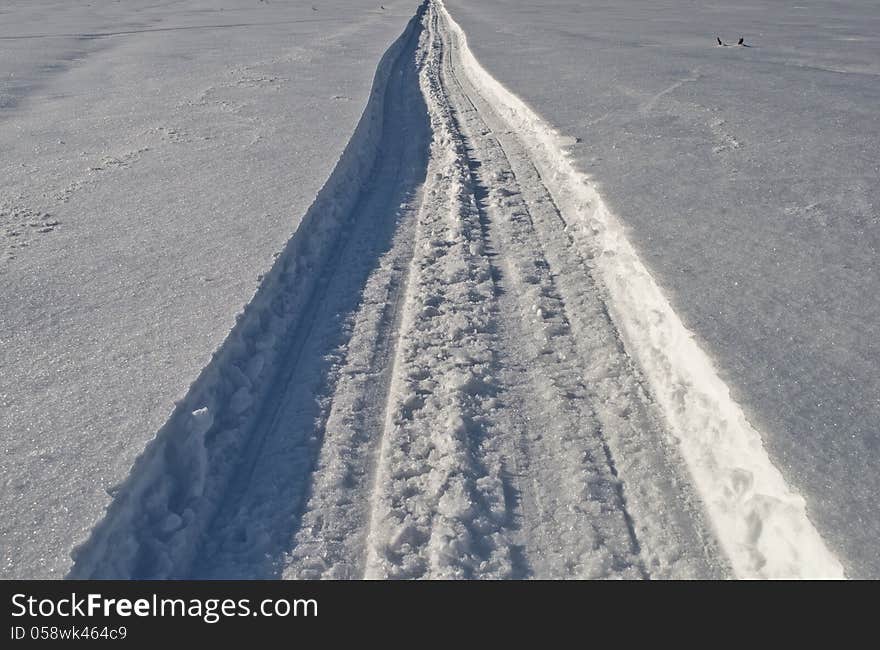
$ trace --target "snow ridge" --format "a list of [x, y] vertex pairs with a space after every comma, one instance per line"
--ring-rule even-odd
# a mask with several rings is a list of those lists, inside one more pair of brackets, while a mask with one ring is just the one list
[[454, 37], [455, 53], [470, 82], [523, 142], [576, 241], [594, 265], [607, 291], [609, 313], [620, 331], [628, 352], [638, 361], [676, 439], [721, 544], [739, 578], [844, 578], [843, 567], [808, 519], [804, 498], [791, 490], [765, 451], [760, 433], [751, 425], [707, 356], [673, 310], [628, 240], [623, 226], [609, 210], [586, 175], [576, 170], [564, 149], [567, 140], [487, 72], [468, 49], [466, 36], [439, 0], [432, 0]]
[[340, 159], [295, 232], [241, 314], [228, 336], [137, 461], [125, 483], [113, 489], [114, 498], [103, 520], [94, 528], [88, 540], [73, 551], [74, 564], [67, 577], [75, 579], [153, 579], [186, 577], [195, 558], [203, 531], [209, 526], [241, 461], [242, 451], [260, 442], [250, 440], [260, 416], [260, 406], [273, 389], [303, 314], [307, 314], [320, 280], [354, 215], [350, 214], [375, 165], [382, 133], [385, 91], [399, 56], [412, 47], [426, 5], [422, 5], [405, 29], [379, 61], [367, 107]]

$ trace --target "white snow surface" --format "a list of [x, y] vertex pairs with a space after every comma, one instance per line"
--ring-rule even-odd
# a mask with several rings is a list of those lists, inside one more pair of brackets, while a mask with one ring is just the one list
[[98, 527], [76, 552], [72, 578], [278, 577], [303, 578], [717, 577], [730, 574], [677, 449], [608, 315], [603, 289], [523, 147], [466, 81], [450, 25], [436, 3], [425, 3], [378, 65], [372, 99], [340, 163], [226, 341], [133, 468]]
[[[748, 381], [754, 365], [798, 357], [783, 340], [747, 339], [750, 326], [788, 332], [790, 313], [768, 309], [768, 295], [781, 288], [791, 300], [824, 297], [821, 317], [854, 357], [859, 342], [845, 326], [869, 332], [874, 304], [845, 304], [861, 320], [832, 323], [842, 287], [774, 277], [760, 251], [782, 234], [823, 250], [822, 262], [873, 263], [871, 153], [815, 127], [794, 161], [778, 157], [792, 142], [761, 89], [806, 74], [823, 111], [845, 115], [852, 130], [866, 117], [876, 48], [852, 6], [843, 48], [786, 46], [799, 32], [761, 2], [735, 10], [701, 9], [695, 22], [691, 4], [526, 2], [323, 3], [206, 1], [72, 7], [52, 2], [14, 4], [1, 77], [0, 142], [4, 149], [2, 290], [2, 394], [4, 575], [15, 577], [138, 578], [793, 578], [873, 575], [873, 557], [860, 541], [871, 527], [870, 481], [847, 486], [864, 525], [822, 517], [842, 486], [816, 486], [788, 448], [803, 444], [833, 464], [877, 447], [856, 425], [871, 427], [871, 405], [850, 417], [844, 442], [821, 428], [794, 429], [790, 411], [762, 412], [774, 400], [815, 399], [815, 382], [796, 395], [786, 393], [791, 364], [773, 368], [774, 391]], [[816, 243], [796, 207], [775, 218], [767, 198], [807, 174], [819, 201], [803, 210], [832, 210], [838, 230]], [[783, 37], [773, 50], [745, 32], [747, 47], [706, 45], [692, 33], [717, 14], [746, 26], [767, 15]], [[865, 214], [840, 216], [811, 146], [837, 152], [838, 179]], [[776, 242], [773, 262], [793, 264], [807, 280], [814, 269]], [[738, 212], [697, 208], [706, 192]], [[823, 400], [857, 399], [835, 383]], [[719, 312], [727, 319], [713, 330], [702, 315]], [[800, 340], [817, 334], [801, 314]], [[814, 4], [811, 19], [831, 14], [827, 4]], [[844, 75], [830, 94], [825, 74]], [[752, 80], [739, 94], [717, 90]], [[756, 104], [749, 118], [737, 119], [746, 102]], [[848, 366], [868, 386], [876, 377]]]
[[[467, 34], [472, 51], [488, 72], [569, 140], [566, 149], [576, 169], [587, 174], [680, 319], [709, 357], [750, 425], [759, 431], [770, 459], [792, 490], [805, 498], [808, 516], [851, 577], [880, 577], [876, 540], [880, 532], [880, 317], [880, 216], [880, 127], [876, 108], [880, 103], [880, 16], [876, 3], [827, 1], [706, 3], [681, 0], [643, 0], [526, 2], [518, 0], [448, 0], [445, 5]], [[716, 34], [732, 46], [715, 46]], [[748, 47], [735, 46], [740, 35]]]
[[0, 477], [0, 576], [36, 578], [63, 577], [71, 565], [71, 550], [86, 539], [112, 498], [108, 491], [126, 479], [134, 461], [226, 337], [240, 311], [329, 176], [364, 110], [378, 61], [415, 12], [418, 2], [353, 0], [299, 2], [242, 0], [112, 1], [9, 0], [0, 5], [0, 403]]
[[679, 444], [721, 542], [739, 578], [843, 578], [842, 567], [809, 521], [802, 496], [792, 491], [766, 454], [761, 434], [750, 425], [709, 359], [682, 324], [628, 240], [620, 224], [584, 175], [577, 172], [560, 146], [568, 142], [485, 71], [466, 45], [466, 37], [458, 24], [451, 20], [453, 32], [458, 38], [464, 68], [496, 111], [519, 133], [561, 212], [566, 226], [575, 232], [574, 239], [593, 258], [609, 293], [609, 309], [632, 354], [643, 366], [652, 390]]

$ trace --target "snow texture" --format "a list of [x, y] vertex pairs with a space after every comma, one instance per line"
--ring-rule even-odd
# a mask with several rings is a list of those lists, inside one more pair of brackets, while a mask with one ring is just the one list
[[[563, 103], [516, 61], [537, 51], [552, 58], [561, 23], [533, 21], [534, 4], [494, 1], [481, 4], [426, 2], [347, 10], [347, 4], [262, 8], [219, 2], [107, 10], [102, 28], [91, 11], [47, 3], [15, 8], [20, 32], [7, 45], [48, 39], [47, 61], [71, 54], [99, 64], [56, 74], [11, 58], [19, 79], [2, 87], [10, 98], [0, 136], [13, 147], [96, 139], [69, 118], [64, 136], [48, 135], [46, 117], [68, 106], [90, 105], [107, 124], [107, 149], [81, 178], [71, 175], [77, 161], [52, 148], [18, 171], [10, 163], [10, 249], [0, 279], [17, 287], [33, 268], [68, 274], [79, 301], [57, 293], [58, 313], [25, 283], [20, 306], [5, 292], [2, 431], [7, 445], [3, 540], [7, 574], [34, 577], [66, 570], [72, 578], [835, 578], [872, 572], [856, 539], [814, 516], [816, 492], [778, 454], [785, 431], [771, 425], [725, 363], [723, 336], [714, 339], [687, 318], [698, 306], [668, 278], [650, 238], [677, 222], [646, 220], [621, 195], [636, 188], [621, 167], [613, 178], [587, 174], [586, 152], [603, 150], [621, 107], [584, 126], [575, 92]], [[67, 98], [66, 89], [95, 88], [101, 74], [119, 74], [118, 86], [137, 88], [138, 56], [164, 38], [172, 51], [158, 93], [172, 92], [178, 120], [154, 126], [162, 145], [130, 135], [163, 115], [168, 100], [113, 115], [131, 104], [102, 92]], [[678, 94], [707, 80], [707, 62], [639, 104], [642, 132], [671, 135], [682, 124], [653, 121]], [[257, 228], [222, 208], [224, 199], [241, 208], [275, 203], [303, 213], [285, 244], [281, 218]], [[99, 215], [128, 191], [145, 213], [126, 238], [105, 230], [106, 216], [84, 224], [81, 209]], [[102, 268], [104, 247], [145, 266], [158, 248], [138, 245], [147, 232], [165, 242], [150, 283], [119, 260], [99, 280], [75, 280]], [[50, 339], [44, 354], [58, 365], [54, 380], [35, 378], [29, 370], [55, 366], [28, 358], [25, 342], [38, 325]], [[261, 269], [260, 285], [227, 333], [216, 315], [230, 312], [249, 269]], [[348, 107], [367, 51], [378, 61], [362, 115]], [[27, 417], [42, 395], [44, 413], [56, 414], [69, 393], [80, 409], [57, 420], [72, 436]], [[726, 118], [711, 122], [720, 138], [710, 157], [741, 155], [745, 139], [728, 131]], [[205, 228], [205, 213], [180, 216], [187, 199], [175, 182], [216, 206], [216, 232]], [[202, 88], [196, 101], [182, 81], [199, 79], [179, 58], [187, 55], [209, 80], [228, 72], [234, 81]], [[196, 377], [164, 423], [155, 421], [157, 395], [182, 394], [179, 374]], [[211, 269], [215, 275], [204, 295], [215, 309], [195, 319], [193, 279]], [[79, 30], [37, 33], [36, 26], [54, 8]], [[295, 196], [269, 179], [287, 165], [303, 176]], [[699, 190], [671, 167], [661, 181], [682, 197]], [[65, 191], [34, 201], [40, 182], [72, 178]], [[710, 47], [739, 62], [761, 47]], [[625, 3], [604, 34], [610, 36], [640, 3]], [[178, 348], [147, 340], [171, 329], [185, 342]], [[342, 91], [328, 104], [307, 99], [335, 83]], [[513, 49], [505, 34], [530, 31], [527, 46]], [[585, 8], [561, 2], [550, 13], [560, 19]], [[279, 46], [287, 30], [302, 30], [302, 45]], [[63, 477], [38, 484], [36, 462]], [[169, 356], [162, 372], [144, 360], [157, 352]], [[236, 264], [216, 253], [230, 246], [243, 249]], [[217, 347], [206, 366], [192, 369], [211, 342]], [[272, 35], [258, 45], [245, 35], [253, 27]], [[242, 35], [231, 50], [213, 31]], [[662, 253], [676, 253], [689, 236], [678, 234]], [[685, 121], [699, 112], [690, 106], [667, 114]], [[715, 233], [690, 229], [706, 245], [716, 244]], [[565, 33], [581, 44], [587, 21]], [[627, 41], [608, 48], [630, 53], [641, 46]], [[278, 247], [270, 268], [257, 254]], [[90, 486], [117, 483], [100, 499]], [[589, 84], [623, 73], [602, 69]], [[289, 162], [292, 148], [314, 157]], [[147, 446], [144, 427], [159, 429]], [[619, 10], [596, 4], [597, 15]], [[334, 74], [319, 77], [330, 59]]]
[[[806, 499], [808, 516], [852, 577], [880, 577], [876, 540], [880, 534], [880, 372], [880, 300], [879, 256], [880, 129], [875, 112], [880, 99], [880, 15], [874, 2], [801, 1], [797, 2], [700, 3], [683, 0], [570, 1], [448, 0], [446, 6], [468, 35], [475, 56], [490, 73], [569, 140], [565, 148], [578, 171], [586, 172], [676, 312], [709, 357], [749, 422], [762, 434], [765, 450], [790, 487]], [[717, 47], [715, 35], [734, 45], [741, 35], [747, 47]]]
[[[790, 490], [711, 364], [681, 324], [593, 187], [571, 166], [554, 131], [484, 71], [467, 48], [465, 36], [438, 1], [424, 4], [379, 66], [370, 104], [340, 163], [229, 337], [132, 471], [102, 522], [78, 551], [71, 577], [363, 577], [367, 578], [644, 577], [842, 577], [842, 568], [806, 517], [803, 498]], [[259, 357], [259, 372], [245, 373]]]
[[[11, 0], [0, 5], [0, 393], [0, 439], [2, 443], [0, 505], [0, 576], [33, 578], [62, 577], [71, 568], [71, 549], [86, 540], [139, 456], [230, 332], [242, 309], [327, 180], [363, 114], [380, 57], [413, 16], [417, 2], [400, 0], [378, 3], [359, 0], [260, 3], [255, 0], [108, 1]], [[242, 373], [257, 376], [268, 359], [255, 356], [242, 363]], [[244, 391], [235, 399], [238, 409], [248, 402]]]

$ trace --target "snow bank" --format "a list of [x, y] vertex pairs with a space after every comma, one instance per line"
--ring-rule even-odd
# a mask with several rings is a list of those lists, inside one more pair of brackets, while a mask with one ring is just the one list
[[767, 455], [759, 432], [749, 423], [705, 353], [674, 312], [655, 281], [636, 254], [617, 218], [611, 214], [585, 174], [577, 171], [563, 148], [569, 142], [496, 80], [479, 63], [468, 48], [465, 33], [438, 0], [437, 4], [458, 42], [458, 56], [471, 81], [524, 141], [573, 234], [594, 262], [609, 292], [609, 308], [630, 352], [643, 367], [654, 394], [673, 431], [723, 547], [740, 578], [843, 578], [843, 569], [807, 517], [804, 498], [792, 491]]

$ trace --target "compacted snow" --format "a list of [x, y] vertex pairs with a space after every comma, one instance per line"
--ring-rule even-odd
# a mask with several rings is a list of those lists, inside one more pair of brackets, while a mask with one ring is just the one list
[[[843, 74], [876, 75], [868, 49], [763, 50], [746, 32], [748, 48], [706, 45], [683, 26], [689, 5], [426, 1], [381, 5], [215, 2], [73, 8], [47, 2], [14, 6], [17, 27], [0, 41], [11, 52], [0, 135], [16, 155], [5, 160], [3, 294], [4, 571], [7, 576], [98, 578], [789, 578], [873, 575], [873, 557], [860, 540], [874, 526], [871, 477], [846, 487], [861, 521], [822, 519], [844, 487], [810, 483], [820, 465], [798, 465], [788, 453], [794, 441], [839, 465], [861, 444], [869, 468], [875, 452], [867, 393], [832, 388], [830, 398], [860, 405], [841, 437], [791, 427], [790, 365], [772, 368], [773, 390], [748, 378], [772, 360], [798, 356], [785, 328], [816, 338], [805, 319], [767, 305], [775, 290], [796, 301], [798, 286], [846, 302], [839, 284], [811, 285], [803, 259], [778, 247], [773, 270], [761, 251], [782, 233], [854, 263], [872, 263], [865, 250], [844, 248], [850, 233], [816, 243], [762, 202], [809, 162], [811, 148], [834, 140], [815, 127], [802, 157], [762, 173], [762, 158], [792, 144], [767, 99], [746, 121], [730, 114], [774, 79], [820, 59]], [[858, 243], [870, 249], [871, 193], [866, 148], [844, 175], [866, 208]], [[830, 102], [853, 119], [867, 115], [868, 90], [854, 82]], [[755, 87], [722, 103], [716, 85], [751, 77]], [[863, 302], [850, 329], [869, 332], [874, 305]], [[35, 64], [26, 55], [33, 40], [49, 40]], [[776, 328], [775, 347], [747, 328]], [[802, 400], [821, 388], [802, 373]], [[803, 270], [799, 278], [779, 278], [787, 263]], [[790, 406], [762, 415], [768, 399]], [[813, 310], [827, 320], [837, 313], [827, 304]], [[624, 39], [639, 15], [651, 20]], [[751, 140], [773, 126], [777, 139]], [[736, 16], [757, 20], [758, 5]]]

